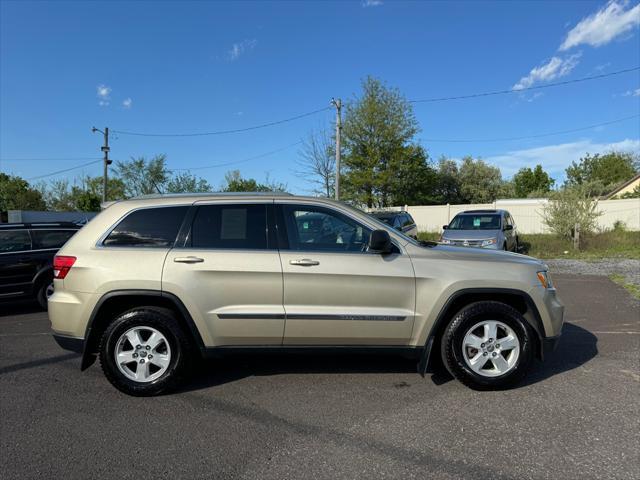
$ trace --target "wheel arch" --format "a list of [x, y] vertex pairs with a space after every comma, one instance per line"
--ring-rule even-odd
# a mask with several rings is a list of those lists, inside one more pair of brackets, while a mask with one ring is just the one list
[[187, 309], [179, 298], [171, 293], [154, 290], [116, 290], [104, 294], [97, 303], [92, 312], [86, 327], [84, 339], [84, 346], [82, 355], [81, 370], [85, 370], [96, 361], [101, 336], [107, 327], [116, 316], [135, 307], [150, 306], [170, 309], [174, 314], [180, 325], [189, 337], [192, 343], [201, 353], [205, 350], [202, 338], [192, 318]]
[[440, 311], [427, 336], [424, 352], [424, 356], [419, 367], [422, 373], [437, 370], [440, 356], [440, 341], [447, 326], [455, 314], [468, 305], [482, 301], [497, 301], [511, 306], [521, 314], [533, 329], [535, 333], [534, 337], [536, 344], [534, 350], [538, 358], [543, 359], [543, 324], [538, 310], [533, 300], [526, 292], [516, 289], [494, 288], [471, 288], [457, 291], [449, 297]]

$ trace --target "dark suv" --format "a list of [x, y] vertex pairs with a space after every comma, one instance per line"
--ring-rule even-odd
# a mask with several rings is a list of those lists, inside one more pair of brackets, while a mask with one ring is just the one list
[[412, 238], [417, 239], [418, 231], [417, 226], [409, 213], [402, 211], [380, 211], [376, 212], [371, 212], [371, 215], [395, 229]]
[[64, 244], [81, 227], [74, 223], [17, 223], [12, 224], [0, 224], [0, 300], [24, 298], [35, 298], [43, 309], [47, 309], [47, 299], [53, 292], [53, 259], [55, 254]]

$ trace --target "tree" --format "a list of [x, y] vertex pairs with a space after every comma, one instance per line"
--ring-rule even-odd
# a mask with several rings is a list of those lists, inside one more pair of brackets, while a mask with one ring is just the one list
[[613, 151], [605, 154], [587, 155], [580, 159], [578, 163], [574, 161], [571, 166], [566, 169], [567, 180], [566, 185], [570, 187], [581, 186], [585, 187], [588, 193], [592, 195], [600, 195], [606, 193], [622, 182], [631, 179], [640, 169], [640, 160], [637, 155], [629, 152], [619, 152]]
[[99, 211], [101, 204], [101, 189], [99, 194], [94, 192], [87, 187], [86, 181], [82, 182], [81, 186], [75, 185], [71, 186], [66, 178], [61, 180], [55, 180], [48, 184], [42, 184], [40, 187], [46, 201], [47, 209], [54, 211]]
[[462, 198], [465, 203], [489, 203], [494, 201], [498, 196], [502, 188], [503, 182], [499, 168], [491, 166], [480, 159], [476, 160], [467, 155], [462, 161], [459, 171], [460, 192]]
[[[344, 153], [343, 158], [344, 172], [342, 177], [344, 188], [343, 197], [359, 204], [384, 207], [389, 205], [393, 200], [401, 197], [406, 189], [397, 179], [426, 176], [426, 153], [419, 154], [417, 149], [422, 148], [412, 142], [419, 129], [410, 103], [395, 89], [386, 87], [379, 79], [368, 77], [362, 83], [362, 96], [354, 99], [346, 105], [343, 129]], [[418, 185], [420, 189], [430, 187]], [[415, 161], [421, 158], [425, 161]]]
[[553, 186], [555, 182], [542, 168], [538, 163], [533, 170], [528, 167], [521, 168], [514, 176], [513, 180], [516, 198], [525, 198], [534, 193], [539, 194], [545, 194], [549, 192]]
[[208, 192], [212, 191], [212, 187], [205, 179], [197, 177], [190, 173], [181, 173], [174, 176], [167, 182], [166, 189], [167, 193], [187, 193], [191, 192], [193, 193]]
[[421, 146], [410, 145], [399, 153], [398, 157], [392, 159], [390, 173], [390, 205], [423, 205], [437, 203], [434, 194], [436, 182], [436, 172], [429, 162], [428, 155]]
[[[112, 201], [121, 200], [127, 198], [125, 191], [125, 186], [122, 180], [112, 175], [113, 176], [108, 177], [107, 188], [107, 201]], [[103, 191], [103, 176], [90, 177], [88, 176], [83, 179], [84, 188], [93, 195], [97, 197], [101, 200]]]
[[302, 149], [300, 153], [301, 159], [296, 162], [301, 170], [296, 174], [314, 185], [313, 193], [330, 198], [334, 196], [335, 192], [335, 148], [333, 144], [332, 137], [324, 130], [310, 132], [305, 140], [304, 138]]
[[270, 180], [268, 176], [264, 184], [259, 183], [254, 179], [251, 178], [247, 179], [243, 178], [239, 170], [235, 170], [225, 173], [225, 184], [221, 187], [221, 191], [228, 192], [286, 192], [287, 186], [284, 184]]
[[5, 212], [9, 210], [45, 210], [46, 204], [40, 191], [30, 186], [27, 181], [18, 176], [11, 176], [0, 172], [0, 212]]
[[462, 195], [460, 191], [460, 187], [459, 170], [456, 161], [442, 156], [438, 162], [435, 181], [434, 196], [436, 203], [445, 204], [457, 204], [462, 203]]
[[550, 198], [548, 203], [544, 208], [542, 213], [543, 221], [550, 229], [554, 233], [562, 237], [569, 239], [573, 238], [576, 225], [579, 225], [581, 234], [588, 234], [594, 232], [597, 226], [597, 219], [602, 213], [597, 210], [598, 201], [592, 197], [589, 191], [583, 187], [577, 186], [575, 187], [567, 187], [553, 193]]
[[114, 171], [116, 175], [124, 184], [124, 192], [127, 197], [134, 197], [151, 194], [161, 194], [165, 192], [165, 184], [169, 181], [171, 174], [166, 165], [166, 155], [162, 154], [156, 156], [149, 160], [143, 157], [133, 158], [127, 162], [117, 162]]

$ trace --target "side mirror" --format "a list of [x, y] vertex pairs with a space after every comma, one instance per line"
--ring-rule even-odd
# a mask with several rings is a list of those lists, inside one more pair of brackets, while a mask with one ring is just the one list
[[448, 229], [448, 225], [443, 225], [442, 229], [443, 227], [443, 231], [444, 230]]
[[391, 239], [388, 232], [385, 230], [375, 230], [371, 232], [368, 247], [368, 251], [381, 254], [390, 253], [392, 250], [392, 246]]
[[505, 225], [503, 229], [505, 230], [503, 231], [508, 231], [513, 230], [513, 225], [506, 224], [508, 225]]

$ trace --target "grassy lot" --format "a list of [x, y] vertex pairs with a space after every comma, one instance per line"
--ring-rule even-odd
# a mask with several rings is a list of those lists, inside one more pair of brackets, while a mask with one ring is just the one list
[[[591, 260], [603, 258], [627, 258], [640, 259], [640, 232], [632, 232], [620, 230], [613, 230], [585, 237], [580, 251], [573, 250], [572, 242], [550, 234], [538, 234], [520, 235], [521, 252], [534, 257], [543, 259], [556, 258], [565, 258]], [[418, 237], [422, 240], [439, 240], [440, 234], [435, 232], [421, 232]]]
[[620, 285], [626, 289], [634, 298], [640, 299], [640, 286], [633, 283], [628, 282], [625, 276], [620, 274], [612, 274], [608, 276], [612, 281]]

